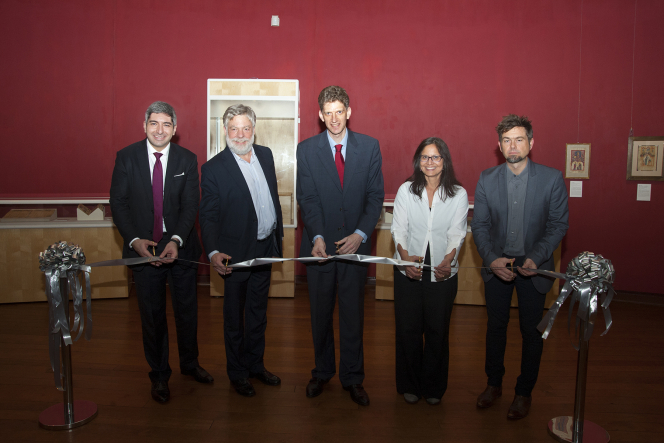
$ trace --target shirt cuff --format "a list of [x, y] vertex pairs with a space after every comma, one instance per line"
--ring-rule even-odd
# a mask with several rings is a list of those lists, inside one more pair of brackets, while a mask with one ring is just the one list
[[317, 235], [313, 238], [312, 243], [312, 244], [316, 244], [315, 243], [318, 238], [323, 238], [323, 236], [321, 235]]
[[138, 240], [140, 238], [138, 237], [137, 237], [133, 239], [129, 242], [129, 248], [132, 249], [133, 249], [132, 245], [134, 241]]
[[171, 240], [176, 240], [178, 241], [180, 249], [183, 245], [183, 242], [181, 238], [177, 235], [173, 235], [171, 238]]
[[365, 233], [358, 229], [356, 229], [354, 233], [360, 235], [363, 239], [362, 243], [366, 243], [367, 239], [367, 235]]
[[212, 252], [208, 254], [208, 258], [211, 262], [212, 255], [213, 256], [218, 253], [220, 252], [217, 250], [216, 250], [212, 251]]

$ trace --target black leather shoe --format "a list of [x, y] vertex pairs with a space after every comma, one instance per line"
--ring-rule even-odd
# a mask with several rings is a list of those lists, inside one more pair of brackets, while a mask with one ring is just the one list
[[210, 384], [214, 382], [213, 377], [205, 370], [201, 366], [197, 366], [189, 370], [181, 371], [182, 374], [194, 377], [197, 382], [201, 383]]
[[253, 386], [249, 380], [245, 378], [231, 381], [231, 384], [238, 394], [247, 397], [253, 397], [256, 393]]
[[255, 378], [267, 385], [273, 386], [277, 386], [281, 383], [281, 379], [277, 376], [268, 371], [269, 370], [264, 369], [262, 373], [251, 373], [249, 378]]
[[351, 399], [356, 403], [362, 406], [369, 406], [370, 402], [368, 395], [361, 384], [355, 384], [343, 388], [350, 393]]
[[306, 395], [309, 399], [320, 395], [323, 391], [323, 386], [330, 380], [325, 380], [314, 377], [309, 382], [306, 388]]
[[163, 404], [167, 402], [170, 398], [170, 392], [167, 381], [152, 381], [151, 392], [152, 398], [159, 403]]

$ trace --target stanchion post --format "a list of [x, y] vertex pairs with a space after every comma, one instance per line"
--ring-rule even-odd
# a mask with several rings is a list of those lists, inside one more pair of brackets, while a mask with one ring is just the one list
[[600, 426], [590, 421], [584, 419], [586, 385], [589, 348], [589, 341], [585, 339], [586, 331], [588, 326], [586, 320], [581, 320], [579, 328], [579, 347], [577, 365], [575, 396], [574, 417], [562, 416], [551, 419], [548, 424], [549, 433], [555, 440], [565, 443], [583, 443], [585, 434], [587, 443], [607, 443], [611, 440], [609, 434]]
[[573, 434], [572, 438], [574, 443], [580, 443], [583, 441], [584, 419], [585, 399], [587, 372], [589, 341], [585, 339], [587, 328], [587, 320], [581, 320], [579, 330], [579, 350], [577, 364], [574, 416], [573, 429]]
[[[74, 404], [73, 395], [72, 372], [71, 347], [66, 345], [63, 337], [61, 335], [60, 339], [61, 357], [63, 368], [63, 394], [64, 416], [64, 424], [69, 425], [74, 424]], [[67, 278], [60, 278], [60, 286], [61, 296], [69, 329], [71, 323], [69, 311], [69, 291]]]
[[[41, 412], [39, 419], [40, 427], [51, 430], [69, 430], [83, 425], [89, 422], [97, 416], [98, 411], [97, 406], [94, 402], [83, 400], [74, 401], [73, 390], [72, 364], [71, 353], [71, 346], [67, 346], [62, 335], [60, 339], [63, 383], [63, 403], [54, 405]], [[67, 324], [70, 331], [69, 300], [68, 278], [60, 278], [60, 288]]]

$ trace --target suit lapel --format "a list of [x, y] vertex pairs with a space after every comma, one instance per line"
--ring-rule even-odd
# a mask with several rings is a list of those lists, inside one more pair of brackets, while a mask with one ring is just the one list
[[537, 187], [538, 181], [536, 164], [530, 160], [529, 161], [528, 167], [529, 171], [528, 182], [526, 192], [526, 197], [524, 209], [524, 218], [523, 230], [524, 245], [532, 213], [532, 209], [537, 191]]
[[[499, 168], [498, 175], [498, 183], [496, 183], [497, 187], [499, 191], [499, 202], [500, 208], [505, 208], [506, 211], [508, 207], [507, 198], [507, 183], [505, 175], [506, 175], [506, 167], [504, 166]], [[505, 229], [507, 229], [507, 225], [505, 225]], [[504, 218], [507, 219], [507, 216]]]
[[147, 139], [142, 143], [141, 143], [135, 153], [135, 159], [137, 167], [137, 172], [141, 186], [144, 190], [149, 207], [152, 208], [154, 204], [152, 193], [151, 173], [149, 164], [147, 143]]
[[[219, 154], [222, 160], [222, 164], [232, 181], [238, 189], [243, 195], [243, 200], [250, 202], [252, 209], [254, 209], [255, 220], [257, 220], [257, 216], [255, 212], [255, 208], [253, 204], [253, 200], [249, 189], [243, 174], [237, 162], [230, 149], [227, 147]], [[254, 154], [257, 152], [254, 149]]]
[[[348, 189], [350, 183], [358, 164], [358, 160], [360, 153], [360, 149], [355, 136], [354, 137], [354, 133], [347, 129], [348, 133], [348, 140], [346, 148], [346, 153], [344, 169], [344, 189]], [[335, 167], [336, 170], [336, 164]]]
[[171, 143], [169, 150], [169, 154], [168, 159], [167, 168], [165, 172], [164, 195], [164, 205], [167, 201], [166, 196], [170, 193], [172, 185], [173, 178], [175, 174], [178, 174], [184, 171], [178, 171], [180, 166], [181, 158], [178, 148], [175, 144]]
[[277, 183], [276, 175], [273, 173], [275, 169], [274, 167], [266, 167], [269, 163], [267, 157], [263, 155], [263, 151], [259, 151], [254, 146], [254, 152], [258, 159], [260, 163], [268, 185], [273, 202], [276, 215], [276, 210], [277, 206], [276, 202], [279, 200], [278, 191], [274, 185]]
[[[342, 191], [341, 185], [329, 142], [327, 136], [327, 130], [319, 135], [318, 146], [318, 154], [322, 167], [330, 176], [339, 191]], [[347, 175], [344, 171], [344, 177]]]

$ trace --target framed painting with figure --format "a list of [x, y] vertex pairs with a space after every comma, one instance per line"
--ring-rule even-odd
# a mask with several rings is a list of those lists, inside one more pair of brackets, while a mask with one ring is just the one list
[[627, 180], [650, 181], [660, 181], [664, 180], [663, 168], [664, 146], [664, 137], [629, 137], [627, 165]]
[[580, 144], [566, 144], [566, 159], [565, 178], [576, 179], [589, 179], [590, 147], [592, 146], [588, 143], [584, 143]]

